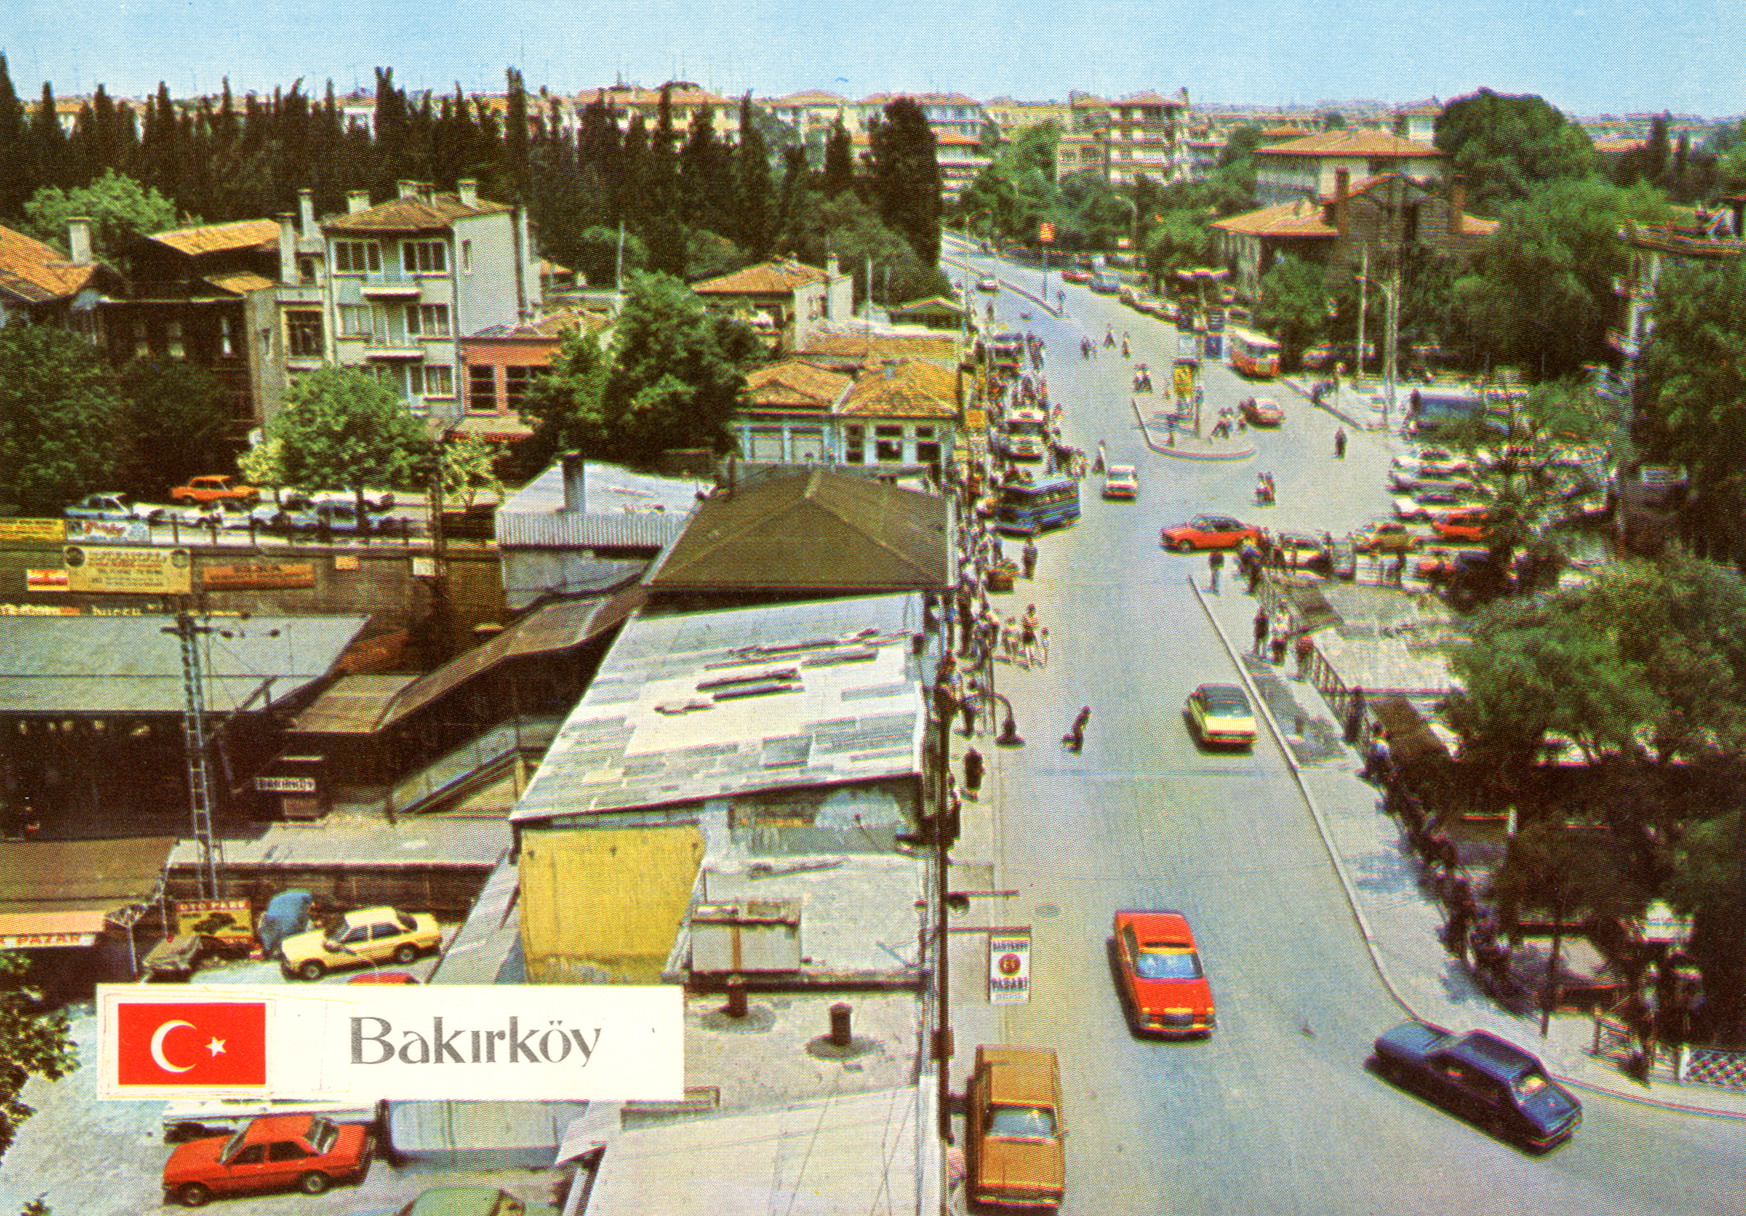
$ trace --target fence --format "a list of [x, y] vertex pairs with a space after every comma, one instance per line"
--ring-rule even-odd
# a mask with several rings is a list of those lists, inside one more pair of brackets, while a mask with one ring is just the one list
[[[1746, 1092], [1746, 1052], [1691, 1045], [1668, 1045], [1656, 1043], [1650, 1065], [1651, 1074], [1679, 1084], [1700, 1084]], [[1641, 1048], [1635, 1032], [1622, 1020], [1602, 1014], [1596, 1014], [1591, 1055], [1617, 1064], [1626, 1071], [1638, 1066]]]

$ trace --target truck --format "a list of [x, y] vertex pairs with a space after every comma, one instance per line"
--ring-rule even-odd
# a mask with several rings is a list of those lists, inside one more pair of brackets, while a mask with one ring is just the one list
[[970, 1202], [1003, 1207], [1054, 1209], [1064, 1197], [1065, 1164], [1060, 1080], [1056, 1052], [1051, 1048], [1004, 1045], [980, 1045], [977, 1049], [967, 1097], [967, 1158]]

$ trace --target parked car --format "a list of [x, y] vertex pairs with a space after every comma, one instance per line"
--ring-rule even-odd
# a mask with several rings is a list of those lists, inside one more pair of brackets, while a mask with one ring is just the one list
[[1316, 570], [1324, 573], [1330, 568], [1333, 556], [1328, 543], [1320, 535], [1301, 532], [1280, 532], [1274, 536], [1274, 545], [1280, 553], [1283, 564], [1290, 570]]
[[250, 512], [257, 528], [291, 534], [356, 535], [380, 531], [391, 518], [383, 511], [367, 511], [360, 524], [354, 501], [335, 499], [312, 501], [306, 498], [288, 498], [282, 505], [263, 504]]
[[287, 938], [280, 945], [281, 966], [287, 975], [313, 981], [332, 970], [391, 960], [404, 965], [441, 946], [441, 932], [434, 918], [425, 913], [407, 914], [385, 905], [347, 913], [326, 931], [313, 930]]
[[1395, 456], [1391, 461], [1391, 476], [1396, 469], [1408, 476], [1443, 477], [1468, 477], [1473, 471], [1473, 462], [1449, 449], [1426, 447], [1412, 453]]
[[1488, 1032], [1477, 1030], [1458, 1036], [1441, 1027], [1413, 1019], [1395, 1026], [1374, 1041], [1377, 1070], [1393, 1082], [1416, 1090], [1492, 1132], [1535, 1149], [1547, 1149], [1571, 1135], [1581, 1123], [1581, 1105], [1577, 1098], [1549, 1077], [1537, 1057]]
[[1216, 1009], [1189, 921], [1179, 912], [1171, 910], [1146, 911], [1126, 910], [1114, 914], [1113, 939], [1124, 1008], [1136, 1033], [1170, 1036], [1210, 1035], [1216, 1024]]
[[201, 1207], [215, 1196], [296, 1188], [309, 1195], [321, 1194], [336, 1182], [360, 1182], [369, 1170], [375, 1135], [368, 1127], [352, 1123], [337, 1123], [321, 1115], [275, 1115], [257, 1118], [232, 1136], [196, 1139], [177, 1148], [163, 1167], [162, 1185], [166, 1198], [187, 1207]]
[[1226, 746], [1242, 749], [1252, 747], [1256, 739], [1256, 725], [1253, 711], [1242, 688], [1234, 684], [1214, 683], [1199, 685], [1188, 697], [1185, 709], [1191, 729], [1201, 744], [1210, 747]]
[[970, 1202], [1003, 1206], [1057, 1208], [1064, 1197], [1065, 1163], [1060, 1081], [1056, 1052], [1040, 1047], [982, 1045], [978, 1046], [967, 1095], [967, 1162]]
[[1454, 513], [1432, 521], [1432, 531], [1441, 540], [1455, 542], [1483, 543], [1487, 540], [1489, 515], [1485, 510], [1472, 510]]
[[71, 520], [119, 521], [142, 520], [152, 524], [161, 521], [165, 515], [164, 508], [148, 508], [135, 503], [125, 494], [112, 492], [90, 493], [63, 510], [64, 517]]
[[1261, 530], [1231, 517], [1211, 514], [1202, 514], [1194, 517], [1186, 523], [1168, 526], [1161, 530], [1161, 542], [1164, 547], [1183, 553], [1192, 552], [1198, 549], [1235, 548], [1247, 541], [1260, 542]]
[[526, 1202], [496, 1187], [479, 1185], [449, 1185], [428, 1189], [405, 1205], [396, 1210], [393, 1216], [558, 1216], [560, 1209], [544, 1202]]
[[1277, 401], [1270, 398], [1249, 397], [1242, 401], [1239, 408], [1243, 416], [1251, 425], [1259, 427], [1276, 427], [1282, 424], [1285, 416], [1284, 411]]
[[979, 291], [989, 293], [995, 293], [999, 291], [999, 284], [997, 278], [993, 276], [983, 276], [978, 280], [977, 287]]
[[1139, 480], [1136, 466], [1129, 464], [1110, 464], [1107, 470], [1102, 492], [1103, 497], [1107, 499], [1136, 499], [1139, 491]]
[[1349, 535], [1355, 552], [1369, 554], [1397, 554], [1406, 552], [1416, 547], [1420, 542], [1420, 534], [1413, 531], [1404, 523], [1396, 520], [1380, 520], [1366, 525]]
[[231, 503], [247, 506], [254, 506], [260, 500], [260, 490], [241, 483], [229, 475], [204, 475], [191, 478], [189, 482], [170, 490], [170, 499], [179, 505], [188, 506], [218, 503]]
[[1406, 521], [1431, 522], [1449, 515], [1474, 510], [1484, 505], [1469, 494], [1443, 489], [1437, 489], [1396, 496], [1393, 500], [1393, 512], [1397, 518]]
[[1392, 468], [1389, 473], [1390, 489], [1397, 493], [1414, 493], [1421, 490], [1453, 490], [1478, 497], [1484, 493], [1476, 483], [1464, 477], [1427, 473], [1410, 473], [1403, 469]]
[[1082, 285], [1091, 283], [1093, 277], [1092, 272], [1078, 268], [1069, 268], [1061, 271], [1060, 276], [1064, 282]]

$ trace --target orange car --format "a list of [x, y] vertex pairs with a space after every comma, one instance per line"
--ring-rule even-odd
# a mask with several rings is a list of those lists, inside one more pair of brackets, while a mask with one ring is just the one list
[[238, 482], [229, 475], [204, 475], [194, 477], [186, 484], [173, 488], [169, 495], [175, 503], [188, 506], [218, 503], [252, 507], [260, 500], [260, 492], [255, 488]]
[[1178, 1036], [1210, 1035], [1216, 1024], [1215, 1005], [1189, 922], [1180, 912], [1124, 910], [1114, 913], [1113, 936], [1124, 1005], [1136, 1033]]
[[307, 1114], [266, 1116], [255, 1119], [234, 1135], [194, 1140], [177, 1148], [164, 1166], [162, 1182], [166, 1199], [187, 1207], [201, 1207], [214, 1196], [294, 1188], [310, 1195], [321, 1194], [336, 1182], [361, 1182], [368, 1171], [375, 1138], [369, 1127], [352, 1123], [336, 1123], [325, 1117]]
[[1488, 524], [1488, 513], [1481, 510], [1454, 513], [1432, 521], [1432, 530], [1442, 541], [1483, 543], [1487, 540]]
[[1161, 543], [1163, 547], [1182, 553], [1192, 552], [1198, 549], [1236, 548], [1248, 540], [1258, 544], [1261, 539], [1261, 530], [1231, 517], [1211, 514], [1201, 514], [1186, 523], [1166, 527], [1161, 530]]

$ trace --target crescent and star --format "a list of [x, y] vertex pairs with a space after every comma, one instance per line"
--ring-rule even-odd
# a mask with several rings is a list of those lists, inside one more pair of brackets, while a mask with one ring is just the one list
[[[150, 1054], [155, 1064], [164, 1071], [178, 1073], [190, 1071], [195, 1065], [176, 1065], [171, 1063], [164, 1053], [164, 1043], [170, 1031], [177, 1028], [195, 1029], [192, 1024], [184, 1020], [176, 1019], [164, 1022], [154, 1032], [150, 1041]], [[225, 1053], [225, 1042], [215, 1036], [205, 1045], [211, 1056], [215, 1058]]]

